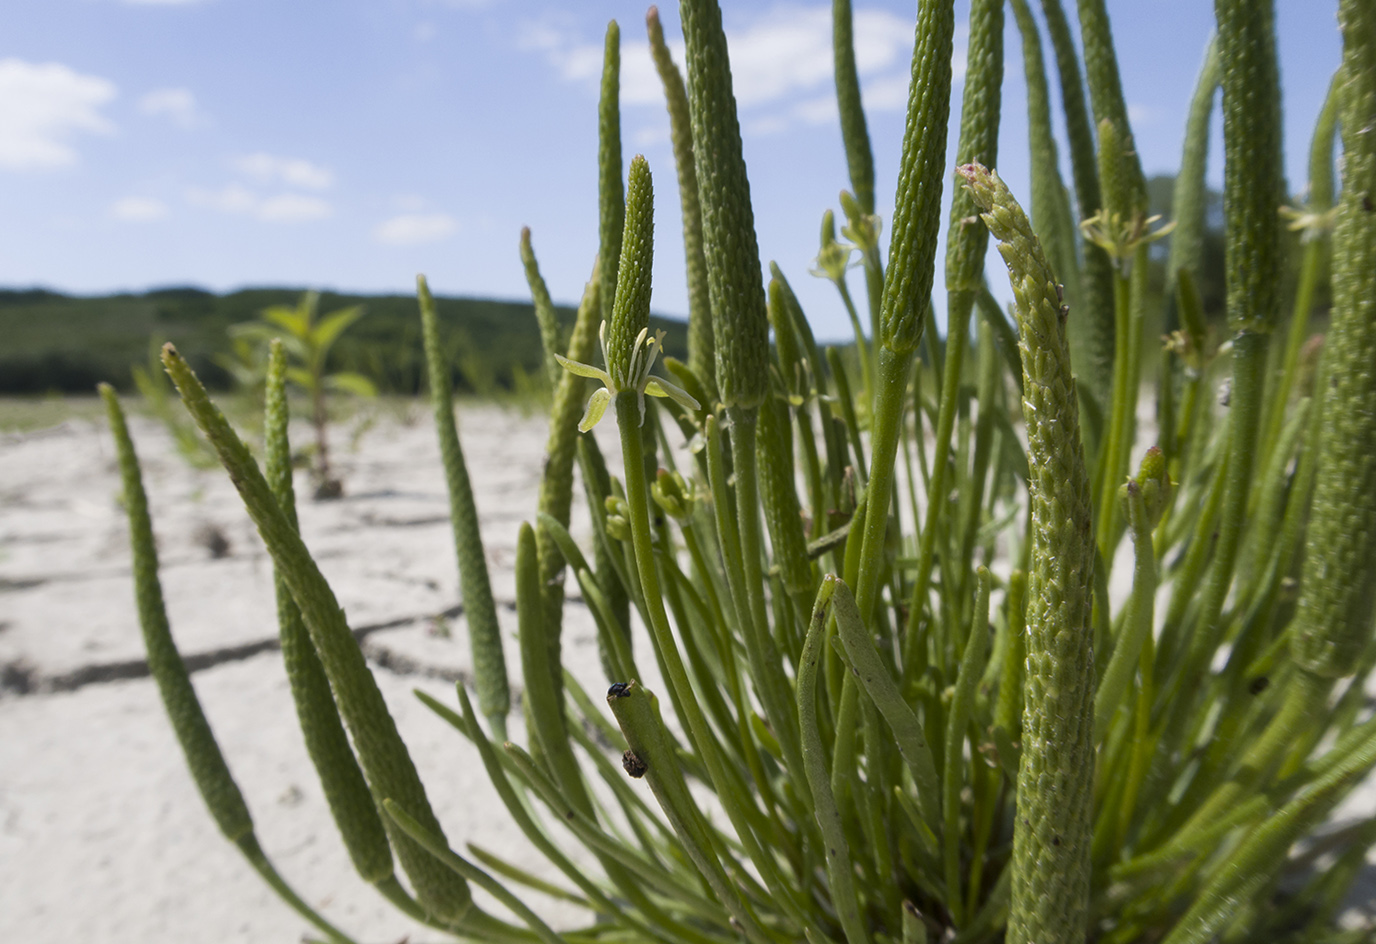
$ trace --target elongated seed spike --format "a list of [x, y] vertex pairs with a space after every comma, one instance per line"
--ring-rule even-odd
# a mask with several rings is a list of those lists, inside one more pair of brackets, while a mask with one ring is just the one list
[[227, 838], [235, 842], [253, 833], [253, 824], [242, 795], [226, 763], [205, 716], [170, 631], [158, 573], [158, 558], [139, 464], [116, 393], [108, 384], [100, 387], [115, 440], [123, 488], [124, 505], [129, 519], [137, 607], [149, 666], [196, 786], [220, 829]]
[[923, 0], [919, 6], [911, 74], [910, 93], [881, 312], [882, 344], [899, 353], [914, 350], [923, 332], [934, 275], [934, 262], [945, 162], [950, 96], [954, 16], [951, 0]]
[[1206, 175], [1212, 111], [1219, 83], [1220, 71], [1217, 36], [1210, 41], [1191, 102], [1181, 163], [1173, 194], [1172, 219], [1178, 224], [1171, 237], [1167, 267], [1168, 284], [1173, 284], [1177, 272], [1184, 266], [1198, 270], [1202, 260], [1207, 208], [1206, 189]]
[[[664, 89], [670, 122], [671, 136], [679, 185], [689, 306], [688, 347], [688, 366], [707, 390], [715, 390], [714, 332], [706, 260], [704, 253], [701, 200], [695, 161], [691, 119], [685, 82], [669, 51], [657, 8], [652, 6], [647, 13], [647, 28], [652, 56]], [[699, 399], [707, 407], [711, 400]]]
[[681, 0], [680, 14], [686, 42], [687, 82], [697, 176], [700, 188], [705, 254], [714, 328], [717, 387], [724, 406], [757, 407], [768, 390], [768, 325], [761, 267], [724, 31], [717, 0]]
[[[163, 350], [163, 361], [186, 406], [219, 455], [275, 562], [281, 569], [302, 612], [375, 799], [397, 798], [431, 830], [443, 834], [407, 749], [331, 588], [277, 502], [251, 454], [213, 403], [185, 360], [168, 344]], [[472, 903], [467, 883], [437, 862], [411, 838], [388, 825], [394, 848], [426, 910], [441, 921], [454, 922], [464, 917]]]
[[1343, 31], [1341, 121], [1343, 145], [1343, 186], [1333, 235], [1333, 305], [1330, 331], [1325, 342], [1325, 371], [1331, 379], [1323, 392], [1321, 444], [1297, 620], [1291, 641], [1299, 665], [1321, 677], [1336, 678], [1353, 673], [1372, 637], [1372, 613], [1376, 606], [1376, 210], [1376, 49], [1376, 14], [1369, 3], [1343, 0], [1338, 17]]
[[417, 276], [417, 288], [432, 405], [450, 502], [450, 514], [466, 622], [468, 626], [480, 709], [495, 724], [502, 725], [510, 707], [510, 694], [500, 632], [470, 479], [455, 421], [449, 366], [444, 359], [435, 304], [424, 276]]
[[796, 702], [799, 718], [804, 767], [814, 799], [814, 815], [826, 846], [826, 866], [834, 905], [849, 944], [867, 944], [869, 939], [859, 913], [859, 899], [854, 886], [852, 858], [841, 815], [832, 789], [826, 749], [819, 728], [817, 715], [819, 663], [825, 655], [824, 642], [831, 600], [837, 581], [836, 575], [828, 575], [823, 580], [816, 599], [798, 666]]
[[[1076, 218], [1081, 220], [1095, 214], [1102, 206], [1097, 170], [1093, 126], [1086, 101], [1077, 45], [1060, 0], [1041, 0], [1056, 60], [1072, 168], [1077, 209]], [[1070, 327], [1075, 346], [1077, 371], [1095, 401], [1101, 404], [1108, 402], [1111, 390], [1116, 335], [1112, 264], [1107, 252], [1094, 243], [1083, 244], [1082, 299]], [[1095, 422], [1088, 412], [1085, 417], [1087, 423]]]
[[788, 405], [782, 400], [772, 396], [761, 407], [756, 447], [760, 472], [760, 491], [764, 514], [775, 556], [784, 585], [791, 593], [811, 593], [813, 586], [812, 569], [807, 555], [806, 542], [794, 477], [794, 456]]
[[607, 26], [604, 47], [604, 59], [599, 102], [599, 253], [603, 308], [601, 321], [610, 320], [615, 294], [624, 220], [625, 197], [623, 184], [619, 97], [620, 50], [619, 45], [619, 26], [613, 19]]
[[773, 330], [779, 366], [786, 394], [791, 398], [797, 397], [799, 402], [808, 395], [802, 372], [803, 362], [789, 306], [791, 293], [782, 280], [776, 277], [770, 280], [768, 292], [768, 313]]
[[1101, 211], [1110, 219], [1126, 220], [1129, 216], [1132, 197], [1123, 142], [1117, 127], [1111, 120], [1105, 118], [1098, 123], [1098, 149], [1097, 158], [1103, 206]]
[[[274, 565], [274, 579], [283, 659], [305, 744], [337, 828], [358, 874], [369, 883], [379, 883], [394, 876], [393, 858], [380, 815], [349, 742], [324, 671], [284, 576]], [[289, 414], [285, 388], [286, 359], [280, 340], [272, 341], [266, 382], [265, 439], [265, 474], [276, 500], [293, 526], [297, 526], [288, 425]]]
[[832, 33], [834, 72], [843, 143], [845, 147], [849, 175], [853, 192], [863, 214], [872, 215], [875, 211], [874, 162], [861, 95], [853, 37], [853, 18], [850, 0], [833, 0], [832, 9], [833, 29]]
[[540, 333], [544, 356], [543, 361], [546, 377], [550, 384], [557, 386], [563, 373], [556, 360], [555, 355], [564, 353], [560, 348], [560, 331], [556, 311], [545, 281], [541, 274], [532, 244], [530, 228], [526, 227], [521, 230], [520, 252]]
[[[1102, 132], [1102, 122], [1110, 121], [1116, 140], [1116, 151], [1123, 156], [1120, 183], [1124, 216], [1145, 215], [1147, 210], [1146, 181], [1138, 158], [1120, 78], [1110, 21], [1104, 0], [1078, 0], [1086, 78], [1094, 114]], [[1110, 208], [1109, 193], [1105, 190], [1100, 207], [1086, 210]], [[1101, 176], [1100, 187], [1107, 187]]]
[[[961, 123], [956, 162], [963, 164], [977, 161], [991, 167], [997, 164], [1004, 54], [1003, 45], [1004, 21], [1002, 0], [976, 0], [971, 5], [967, 71], [962, 94]], [[977, 210], [973, 198], [964, 188], [958, 187], [953, 195], [945, 267], [946, 288], [948, 292], [968, 293], [965, 301], [957, 301], [968, 311], [983, 280], [984, 263], [988, 242], [988, 229], [976, 218]]]
[[585, 812], [590, 812], [580, 773], [571, 749], [562, 705], [558, 701], [563, 689], [551, 683], [559, 667], [550, 664], [542, 595], [540, 586], [535, 529], [523, 522], [519, 531], [516, 559], [516, 581], [519, 636], [528, 705], [527, 719], [542, 755], [560, 785], [574, 804]]
[[997, 176], [978, 164], [959, 168], [1009, 268], [1024, 364], [1024, 412], [1027, 422], [1032, 554], [1027, 621], [1027, 675], [1017, 802], [1009, 927], [1009, 944], [1083, 940], [1088, 917], [1092, 784], [1094, 761], [1092, 708], [1094, 692], [1091, 611], [1095, 549], [1087, 475], [1079, 436], [1078, 409], [1065, 332], [1065, 313], [1053, 275], [1023, 211]]
[[[1056, 273], [1066, 283], [1068, 302], [1073, 306], [1080, 300], [1078, 270], [1075, 249], [1075, 223], [1069, 195], [1061, 176], [1057, 144], [1053, 130], [1050, 96], [1040, 35], [1027, 0], [1011, 0], [1010, 4], [1021, 35], [1025, 82], [1027, 87], [1028, 131], [1031, 171], [1031, 218]], [[1071, 336], [1073, 361], [1082, 360], [1073, 330]]]
[[634, 388], [639, 380], [637, 366], [644, 360], [650, 309], [654, 218], [653, 185], [648, 162], [641, 154], [632, 159], [628, 178], [624, 228], [616, 282], [617, 292], [605, 338], [607, 370], [619, 388]]
[[236, 845], [250, 864], [282, 900], [336, 944], [355, 944], [311, 907], [282, 879], [259, 845], [246, 804], [217, 744], [171, 635], [162, 596], [155, 543], [137, 456], [113, 387], [102, 383], [99, 388], [115, 440], [126, 511], [129, 519], [136, 601], [150, 669], [195, 783], [222, 833]]
[[[552, 517], [563, 526], [567, 526], [572, 506], [573, 466], [577, 454], [578, 426], [586, 398], [586, 379], [573, 372], [560, 370], [550, 414], [549, 431], [538, 497], [539, 512]], [[565, 558], [545, 528], [538, 528], [537, 539], [541, 586], [545, 604], [546, 635], [550, 645], [549, 661], [552, 666], [562, 666], [561, 637], [563, 614]], [[591, 361], [596, 344], [597, 327], [601, 322], [601, 299], [599, 266], [595, 265], [579, 306], [568, 350], [568, 357], [574, 361]], [[562, 676], [561, 672], [552, 682], [562, 704]]]
[[1226, 302], [1228, 326], [1236, 332], [1269, 332], [1274, 324], [1281, 295], [1280, 284], [1284, 268], [1278, 208], [1285, 202], [1281, 147], [1282, 119], [1271, 0], [1216, 0], [1222, 70], [1225, 163]]

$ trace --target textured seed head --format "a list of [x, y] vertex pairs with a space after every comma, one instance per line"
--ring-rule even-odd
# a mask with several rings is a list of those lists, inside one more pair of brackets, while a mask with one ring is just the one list
[[638, 154], [631, 162], [628, 181], [625, 220], [616, 284], [616, 294], [606, 338], [607, 372], [623, 387], [632, 385], [632, 361], [639, 334], [648, 328], [651, 291], [651, 277], [653, 257], [653, 187], [648, 161]]
[[689, 0], [680, 5], [686, 48], [689, 106], [701, 202], [705, 256], [714, 330], [717, 382], [723, 405], [750, 407], [761, 403], [768, 390], [768, 325], [762, 276], [725, 36], [717, 3], [706, 0]]

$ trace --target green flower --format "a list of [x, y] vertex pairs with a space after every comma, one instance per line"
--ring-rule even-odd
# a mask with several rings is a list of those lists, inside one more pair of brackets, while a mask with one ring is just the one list
[[1080, 223], [1080, 229], [1086, 239], [1105, 250], [1125, 274], [1130, 267], [1132, 258], [1139, 245], [1156, 241], [1169, 234], [1176, 227], [1176, 220], [1152, 229], [1163, 218], [1159, 215], [1145, 216], [1137, 213], [1129, 216], [1101, 209], [1097, 213]]
[[824, 213], [821, 231], [821, 248], [813, 266], [810, 270], [810, 274], [840, 284], [844, 280], [846, 271], [852, 267], [851, 258], [857, 247], [848, 243], [837, 241], [833, 213], [830, 209]]
[[[578, 428], [585, 433], [599, 422], [614, 394], [627, 390], [634, 390], [638, 397], [642, 425], [644, 418], [644, 396], [668, 397], [690, 411], [699, 411], [701, 407], [697, 400], [681, 388], [662, 378], [651, 376], [649, 372], [661, 350], [665, 332], [659, 330], [650, 338], [648, 328], [642, 328], [636, 338], [626, 377], [616, 377], [602, 369], [555, 354], [558, 363], [574, 374], [600, 381], [604, 385], [592, 395]], [[609, 364], [606, 336], [606, 322], [602, 323], [599, 332], [605, 362]]]
[[1337, 213], [1337, 207], [1331, 207], [1326, 210], [1318, 210], [1308, 207], [1294, 207], [1286, 205], [1279, 208], [1280, 215], [1287, 221], [1287, 227], [1291, 232], [1301, 232], [1301, 241], [1305, 243], [1328, 235], [1333, 229]]

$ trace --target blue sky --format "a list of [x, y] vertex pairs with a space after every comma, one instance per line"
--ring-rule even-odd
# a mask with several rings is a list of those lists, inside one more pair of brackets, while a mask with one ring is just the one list
[[[520, 227], [528, 226], [555, 299], [576, 302], [596, 251], [596, 106], [603, 33], [613, 17], [623, 28], [623, 154], [645, 153], [657, 181], [656, 311], [686, 315], [676, 183], [660, 89], [646, 52], [642, 3], [443, 0], [8, 0], [0, 8], [0, 284], [92, 293], [189, 284], [224, 290], [253, 285], [290, 285], [370, 292], [411, 292], [417, 271], [441, 294], [526, 298], [517, 248]], [[821, 337], [842, 338], [848, 324], [831, 287], [808, 275], [821, 215], [847, 183], [831, 83], [827, 1], [724, 3], [762, 256], [780, 262]], [[1178, 162], [1184, 116], [1213, 17], [1208, 0], [1108, 0], [1138, 145], [1147, 173], [1171, 171]], [[916, 3], [855, 0], [857, 41], [877, 167], [880, 214], [891, 216]], [[1277, 0], [1290, 186], [1302, 188], [1309, 135], [1341, 48], [1332, 3], [1322, 0]], [[1026, 195], [1025, 96], [1018, 37], [1009, 16], [1001, 174]], [[666, 33], [678, 36], [677, 9], [665, 4]], [[961, 71], [966, 33], [957, 32], [956, 74]], [[957, 2], [957, 21], [964, 23], [969, 2]]]

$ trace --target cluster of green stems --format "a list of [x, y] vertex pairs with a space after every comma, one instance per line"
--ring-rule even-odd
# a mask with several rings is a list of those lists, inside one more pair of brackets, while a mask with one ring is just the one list
[[[571, 336], [562, 335], [527, 231], [521, 245], [555, 394], [538, 509], [517, 540], [516, 577], [524, 725], [509, 726], [512, 698], [432, 300], [422, 279], [420, 306], [474, 663], [478, 711], [461, 685], [457, 707], [419, 695], [473, 745], [514, 822], [549, 863], [537, 877], [485, 849], [452, 850], [332, 595], [295, 530], [279, 365], [269, 379], [267, 479], [174, 350], [163, 359], [190, 410], [229, 470], [278, 567], [283, 649], [307, 742], [357, 870], [412, 919], [481, 941], [846, 942], [1345, 940], [1334, 919], [1376, 833], [1376, 819], [1358, 820], [1295, 852], [1376, 762], [1376, 720], [1367, 717], [1362, 685], [1376, 664], [1376, 213], [1376, 17], [1362, 0], [1339, 2], [1345, 57], [1316, 130], [1299, 282], [1284, 345], [1276, 348], [1283, 255], [1279, 85], [1270, 0], [1216, 0], [1217, 24], [1192, 105], [1171, 225], [1155, 227], [1124, 103], [1105, 0], [1079, 0], [1079, 48], [1059, 0], [1041, 0], [1063, 99], [1074, 187], [1062, 184], [1039, 26], [1027, 0], [1011, 0], [1028, 87], [1031, 219], [995, 173], [1002, 101], [1004, 2], [973, 0], [953, 176], [947, 145], [955, 19], [951, 0], [919, 1], [907, 121], [885, 260], [847, 0], [833, 2], [836, 84], [851, 190], [841, 196], [843, 244], [827, 211], [815, 273], [832, 281], [856, 331], [854, 346], [820, 347], [780, 265], [763, 281], [721, 14], [713, 0], [682, 0], [687, 77], [675, 65], [653, 8], [647, 31], [669, 105], [691, 305], [688, 357], [653, 375], [661, 338], [649, 336], [655, 181], [643, 156], [621, 176], [618, 26], [608, 28], [599, 117], [600, 248]], [[290, 892], [267, 863], [167, 632], [137, 465], [113, 396], [107, 393], [121, 454], [149, 657], [198, 783], [227, 836], [327, 936], [343, 937]], [[1211, 333], [1196, 292], [1211, 108], [1221, 87], [1225, 154], [1227, 333]], [[608, 690], [604, 705], [562, 668], [560, 631], [570, 575], [595, 621]], [[946, 336], [929, 327], [942, 190], [955, 185], [946, 244]], [[509, 886], [583, 905], [589, 923], [556, 933]], [[1332, 309], [1321, 356], [1304, 352], [1325, 253], [1330, 253]], [[1171, 232], [1167, 306], [1150, 294], [1148, 243]], [[619, 478], [586, 431], [610, 408], [620, 433]], [[1008, 271], [1014, 301], [1005, 314], [985, 281], [990, 234]], [[580, 477], [593, 523], [590, 549], [568, 532], [575, 480]], [[1152, 306], [1168, 308], [1170, 343], [1148, 357]], [[1157, 397], [1157, 442], [1144, 452], [1138, 400]], [[864, 272], [867, 326], [846, 283], [853, 252]], [[1132, 561], [1126, 597], [1108, 593], [1117, 559]], [[1334, 129], [1341, 129], [1344, 179], [1334, 195]], [[665, 685], [655, 694], [636, 664], [649, 658]], [[649, 631], [649, 653], [633, 645], [636, 620]], [[1207, 394], [1226, 381], [1226, 406]]]

